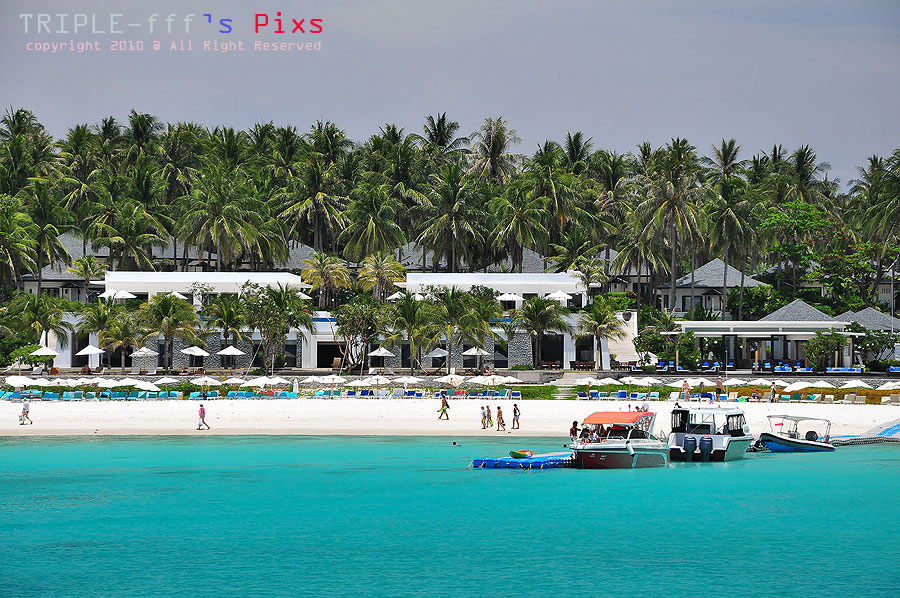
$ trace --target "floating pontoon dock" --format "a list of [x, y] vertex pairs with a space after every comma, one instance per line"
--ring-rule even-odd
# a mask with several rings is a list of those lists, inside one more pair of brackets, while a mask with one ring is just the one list
[[505, 468], [528, 469], [568, 468], [573, 466], [574, 460], [571, 452], [536, 455], [529, 458], [495, 457], [496, 458], [478, 458], [473, 460], [471, 464], [472, 468]]

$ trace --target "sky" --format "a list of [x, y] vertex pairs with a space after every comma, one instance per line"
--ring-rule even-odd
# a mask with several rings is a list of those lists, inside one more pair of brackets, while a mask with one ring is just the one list
[[[746, 158], [779, 142], [789, 149], [808, 143], [846, 185], [870, 154], [887, 154], [900, 145], [900, 0], [727, 1], [723, 0], [330, 0], [326, 1], [152, 0], [5, 0], [0, 7], [0, 105], [29, 108], [58, 137], [76, 123], [95, 123], [109, 114], [124, 120], [132, 108], [169, 122], [190, 121], [243, 128], [268, 120], [305, 130], [317, 119], [332, 120], [360, 141], [392, 122], [418, 133], [427, 115], [445, 112], [469, 134], [487, 117], [503, 116], [523, 139], [516, 151], [529, 154], [546, 139], [563, 140], [567, 131], [583, 130], [597, 148], [631, 151], [643, 140], [660, 146], [673, 137], [685, 137], [705, 154], [723, 138], [736, 137]], [[254, 43], [318, 43], [318, 49], [278, 51], [255, 49]], [[57, 16], [52, 18], [49, 32], [37, 32], [37, 13], [67, 14], [61, 34]], [[244, 42], [244, 51], [203, 51], [203, 42]], [[292, 28], [291, 18], [302, 20], [303, 32], [274, 33], [277, 12], [282, 11], [283, 27]], [[89, 53], [67, 50], [69, 42], [95, 44]], [[88, 26], [74, 34], [75, 13], [85, 14]], [[270, 23], [255, 33], [256, 13], [267, 14]], [[109, 32], [110, 13], [118, 16], [120, 35]], [[192, 43], [192, 50], [171, 51], [170, 43]], [[321, 19], [322, 33], [312, 33], [311, 19]], [[134, 48], [142, 40], [143, 50], [113, 50], [112, 44]], [[174, 14], [171, 34], [165, 30], [168, 14]], [[151, 14], [157, 14], [153, 34], [148, 30]], [[183, 17], [194, 13], [187, 34]], [[101, 34], [90, 32], [92, 15]]]

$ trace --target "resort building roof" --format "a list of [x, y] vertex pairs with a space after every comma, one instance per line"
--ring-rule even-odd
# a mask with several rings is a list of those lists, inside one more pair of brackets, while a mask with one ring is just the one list
[[104, 285], [106, 289], [124, 290], [136, 294], [145, 293], [149, 295], [172, 292], [189, 293], [194, 285], [205, 285], [210, 287], [209, 293], [239, 293], [242, 286], [248, 282], [264, 286], [276, 286], [280, 284], [288, 287], [300, 289], [311, 288], [298, 276], [290, 273], [278, 272], [251, 272], [247, 271], [229, 272], [148, 272], [126, 271], [108, 271], [105, 276]]
[[[721, 259], [716, 258], [701, 266], [693, 271], [694, 286], [698, 288], [721, 288], [725, 279], [725, 270], [727, 267], [727, 288], [739, 287], [741, 283], [742, 272], [734, 267], [725, 264]], [[692, 275], [689, 273], [676, 280], [676, 288], [687, 288], [691, 286]], [[744, 287], [754, 287], [766, 284], [748, 275], [744, 275]], [[671, 287], [669, 282], [659, 285], [660, 289]]]
[[900, 319], [896, 318], [870, 307], [857, 311], [858, 312], [848, 311], [836, 317], [837, 320], [843, 320], [849, 322], [854, 322], [859, 324], [868, 330], [887, 330], [900, 331]]
[[814, 307], [799, 299], [798, 299], [761, 318], [760, 321], [768, 322], [777, 321], [813, 321], [828, 322], [839, 321], [846, 322], [846, 320], [839, 319], [837, 320]]
[[427, 287], [456, 287], [463, 290], [467, 290], [476, 285], [488, 287], [501, 292], [536, 293], [552, 293], [558, 291], [569, 293], [583, 293], [585, 289], [577, 277], [570, 272], [558, 273], [480, 273], [408, 273], [406, 282], [396, 284], [412, 292], [421, 292]]

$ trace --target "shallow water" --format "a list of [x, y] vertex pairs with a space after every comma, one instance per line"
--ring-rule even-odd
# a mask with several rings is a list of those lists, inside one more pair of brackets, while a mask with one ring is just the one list
[[561, 449], [563, 439], [457, 439], [463, 446], [452, 447], [448, 438], [220, 437], [203, 438], [2, 439], [0, 447], [0, 596], [315, 596], [498, 595], [537, 596], [651, 595], [898, 596], [900, 585], [900, 446], [844, 447], [831, 454], [782, 455], [760, 454], [727, 464], [679, 464], [663, 469], [616, 471], [467, 470], [471, 457], [505, 454], [510, 448], [532, 448], [535, 452]]

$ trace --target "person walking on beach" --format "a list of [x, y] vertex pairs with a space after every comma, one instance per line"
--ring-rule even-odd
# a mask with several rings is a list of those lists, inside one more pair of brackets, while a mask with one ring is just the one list
[[25, 420], [27, 420], [29, 424], [33, 425], [33, 422], [30, 417], [30, 402], [26, 399], [23, 403], [22, 412], [20, 418], [20, 425], [25, 425]]
[[449, 404], [445, 395], [441, 396], [441, 406], [439, 410], [439, 415], [438, 419], [444, 419], [449, 420]]
[[723, 382], [721, 377], [717, 377], [716, 388], [716, 400], [720, 396], [725, 393]]
[[486, 405], [485, 408], [486, 408], [487, 428], [492, 428], [493, 426], [493, 422], [491, 409], [489, 405]]
[[505, 422], [504, 422], [501, 408], [498, 404], [497, 409], [497, 431], [501, 430], [505, 431]]
[[487, 416], [484, 405], [482, 405], [481, 408], [481, 417], [482, 429], [486, 429], [487, 425]]
[[203, 425], [205, 426], [208, 431], [211, 427], [206, 423], [205, 418], [206, 414], [204, 406], [200, 403], [199, 410], [199, 417], [198, 426], [197, 430], [201, 430]]
[[514, 402], [513, 409], [513, 420], [512, 429], [519, 429], [519, 424], [520, 410]]
[[682, 396], [683, 400], [688, 401], [689, 401], [690, 397], [690, 386], [687, 380], [685, 379], [682, 386]]
[[770, 389], [770, 402], [772, 403], [776, 402], [777, 388], [775, 383], [773, 382]]

